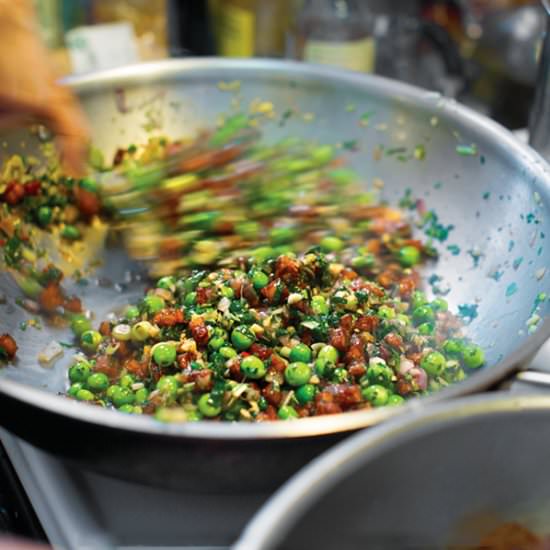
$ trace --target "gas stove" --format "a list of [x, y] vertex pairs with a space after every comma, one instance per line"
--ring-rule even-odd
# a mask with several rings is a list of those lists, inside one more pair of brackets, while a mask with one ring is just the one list
[[[195, 495], [151, 487], [110, 478], [82, 470], [67, 464], [0, 429], [0, 440], [4, 449], [0, 452], [0, 529], [38, 540], [47, 541], [56, 548], [73, 550], [102, 550], [221, 549], [230, 547], [253, 514], [270, 495], [265, 494], [236, 496], [220, 495]], [[530, 370], [502, 385], [499, 389], [522, 394], [550, 391], [550, 341], [535, 356]]]

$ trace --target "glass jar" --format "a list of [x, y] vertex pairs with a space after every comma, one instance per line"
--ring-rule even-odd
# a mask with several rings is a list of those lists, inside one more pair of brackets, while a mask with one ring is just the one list
[[375, 43], [373, 35], [373, 19], [366, 2], [359, 0], [306, 0], [298, 15], [295, 26], [294, 54], [290, 56], [312, 63], [325, 64], [362, 72], [373, 72], [375, 63]]

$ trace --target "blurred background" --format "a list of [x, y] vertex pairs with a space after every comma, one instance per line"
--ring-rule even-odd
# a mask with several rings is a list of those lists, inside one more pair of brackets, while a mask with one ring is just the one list
[[232, 57], [248, 57], [252, 56], [297, 59], [383, 75], [425, 87], [455, 98], [513, 129], [525, 128], [532, 103], [538, 55], [545, 24], [542, 8], [537, 0], [35, 0], [44, 39], [51, 50], [61, 75], [75, 74], [132, 63], [173, 57], [217, 55]]

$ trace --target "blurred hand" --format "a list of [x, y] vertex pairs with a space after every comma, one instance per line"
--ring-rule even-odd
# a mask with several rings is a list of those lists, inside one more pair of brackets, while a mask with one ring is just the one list
[[47, 49], [39, 38], [35, 16], [30, 0], [0, 0], [0, 128], [7, 126], [11, 127], [27, 123], [31, 120], [38, 120], [44, 123], [56, 134], [64, 168], [71, 176], [82, 176], [88, 143], [88, 130], [84, 116], [70, 90], [55, 83], [57, 76], [52, 67]]
[[2, 537], [0, 540], [0, 550], [52, 550], [50, 546], [48, 546], [21, 539], [10, 538], [6, 538]]

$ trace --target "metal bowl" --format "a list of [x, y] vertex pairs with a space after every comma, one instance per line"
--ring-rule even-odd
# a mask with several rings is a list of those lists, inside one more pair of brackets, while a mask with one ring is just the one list
[[541, 536], [550, 534], [550, 480], [547, 471], [550, 455], [550, 397], [512, 397], [502, 394], [490, 397], [476, 396], [434, 406], [423, 412], [400, 418], [354, 436], [317, 459], [288, 482], [273, 496], [253, 519], [236, 545], [235, 550], [366, 548], [370, 550], [467, 548], [480, 543], [482, 537], [504, 523], [517, 522]]
[[[188, 59], [135, 66], [81, 77], [69, 82], [80, 98], [91, 123], [94, 142], [110, 158], [118, 147], [142, 141], [153, 133], [179, 137], [216, 122], [219, 114], [273, 104], [273, 120], [263, 128], [268, 142], [290, 135], [357, 148], [350, 156], [352, 166], [391, 203], [396, 204], [408, 188], [438, 214], [441, 224], [453, 227], [446, 242], [435, 243], [442, 256], [436, 266], [426, 270], [426, 277], [436, 274], [451, 291], [446, 297], [453, 309], [465, 304], [478, 313], [466, 330], [486, 351], [487, 365], [465, 381], [396, 410], [377, 410], [267, 424], [232, 424], [208, 422], [166, 425], [147, 417], [125, 415], [77, 403], [59, 396], [66, 384], [66, 370], [70, 354], [48, 371], [37, 366], [36, 355], [51, 339], [66, 341], [71, 337], [67, 330], [20, 331], [20, 323], [29, 315], [11, 302], [0, 306], [0, 332], [12, 332], [20, 345], [19, 362], [0, 371], [0, 405], [11, 413], [3, 415], [4, 426], [37, 445], [100, 471], [152, 483], [203, 490], [251, 490], [275, 487], [308, 460], [351, 431], [375, 424], [398, 411], [407, 414], [422, 405], [487, 388], [527, 363], [550, 334], [550, 324], [541, 323], [534, 335], [529, 333], [527, 324], [540, 291], [549, 290], [545, 269], [550, 263], [550, 250], [544, 237], [550, 234], [550, 171], [544, 160], [499, 125], [439, 95], [385, 79], [292, 62], [257, 60]], [[99, 317], [140, 294], [141, 286], [126, 287], [125, 293], [93, 284], [77, 290]], [[0, 158], [15, 152], [35, 152], [34, 138], [18, 133], [1, 137]], [[100, 275], [120, 282], [126, 269], [135, 269], [121, 250], [113, 250]], [[16, 287], [0, 273], [0, 290], [12, 299], [18, 295]], [[542, 320], [548, 315], [550, 303], [544, 300], [537, 309]]]

